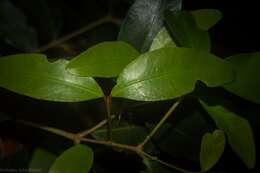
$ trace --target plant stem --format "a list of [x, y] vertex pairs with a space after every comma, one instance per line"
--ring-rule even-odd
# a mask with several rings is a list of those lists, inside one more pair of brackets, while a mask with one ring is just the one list
[[154, 156], [151, 155], [145, 152], [143, 152], [143, 155], [149, 159], [157, 162], [161, 163], [161, 164], [173, 169], [184, 173], [201, 173], [200, 171], [194, 172], [196, 171], [189, 171], [179, 167], [173, 165], [163, 161]]
[[179, 100], [173, 104], [163, 117], [159, 122], [150, 133], [151, 134], [148, 134], [142, 143], [138, 145], [138, 147], [143, 148], [143, 147], [154, 135], [158, 130], [164, 123], [175, 109], [179, 104], [180, 102], [180, 100]]
[[85, 142], [96, 144], [103, 145], [111, 147], [120, 148], [118, 149], [123, 149], [131, 151], [136, 152], [137, 150], [136, 146], [127, 145], [113, 142], [114, 141], [106, 141], [98, 140], [87, 138], [82, 138], [81, 140]]
[[109, 96], [105, 96], [104, 99], [106, 107], [107, 115], [107, 138], [108, 140], [112, 140], [111, 127], [112, 120], [111, 115], [111, 99], [112, 99], [110, 95]]
[[[108, 121], [108, 119], [105, 119], [103, 120], [90, 129], [88, 129], [77, 134], [81, 137], [83, 137], [88, 135], [92, 133], [98, 129], [104, 126]], [[111, 119], [114, 119], [116, 116], [115, 115], [111, 115]]]
[[173, 165], [163, 161], [154, 156], [151, 155], [143, 151], [143, 149], [138, 146], [135, 146], [117, 143], [112, 141], [108, 141], [98, 140], [82, 137], [81, 137], [77, 134], [69, 132], [51, 127], [46, 126], [31, 122], [30, 122], [23, 120], [16, 120], [16, 122], [21, 123], [21, 124], [33, 127], [47, 131], [57, 135], [62, 136], [73, 141], [76, 144], [80, 143], [81, 141], [90, 143], [95, 144], [103, 145], [106, 146], [116, 148], [127, 150], [133, 152], [137, 154], [141, 157], [146, 157], [151, 160], [155, 161], [170, 168], [177, 170], [184, 173], [202, 173], [200, 172], [195, 172], [186, 170]]
[[21, 124], [33, 127], [44, 130], [45, 131], [47, 131], [57, 135], [62, 136], [69, 139], [74, 141], [75, 139], [75, 134], [59, 129], [55, 128], [42, 125], [36, 123], [30, 122], [23, 120], [16, 120], [16, 122]]

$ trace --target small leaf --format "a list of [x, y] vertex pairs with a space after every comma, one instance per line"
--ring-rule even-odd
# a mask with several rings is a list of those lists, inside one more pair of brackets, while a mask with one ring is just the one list
[[219, 86], [232, 80], [233, 80], [233, 72], [229, 63], [209, 53], [189, 48], [175, 48], [167, 47], [165, 48], [159, 49], [142, 55], [127, 66], [120, 75], [117, 81], [117, 85], [112, 89], [112, 96], [145, 101], [153, 101], [173, 99], [189, 93], [193, 91], [195, 83], [199, 80], [205, 82], [208, 86], [213, 87]]
[[257, 53], [241, 54], [232, 56], [226, 59], [231, 62], [234, 67], [236, 74], [235, 80], [230, 83], [223, 85], [224, 88], [229, 91], [250, 101], [260, 104], [260, 78], [255, 75], [260, 74], [260, 52], [255, 52]]
[[217, 126], [221, 129], [227, 134], [229, 143], [236, 154], [241, 158], [248, 168], [253, 168], [255, 165], [256, 153], [255, 148], [255, 144], [253, 134], [253, 132], [249, 123], [246, 119], [243, 118], [228, 110], [220, 105], [212, 106], [207, 105], [204, 101], [200, 101], [203, 106], [205, 109], [214, 120], [215, 121]]
[[91, 168], [93, 163], [93, 159], [94, 155], [92, 149], [85, 145], [83, 145], [79, 144], [79, 145], [74, 146], [65, 151], [65, 152], [58, 157], [54, 163], [49, 171], [49, 173], [73, 173], [71, 172], [80, 173], [85, 173], [89, 172]]
[[155, 134], [154, 138], [153, 138], [156, 143], [160, 149], [162, 151], [168, 153], [171, 157], [176, 158], [183, 158], [191, 160], [195, 162], [199, 162], [199, 154], [201, 142], [200, 141], [204, 134], [209, 131], [211, 127], [210, 126], [203, 116], [203, 115], [198, 112], [189, 112], [188, 115], [182, 114], [183, 119], [177, 122], [174, 126], [170, 124], [164, 124], [160, 130]]
[[0, 3], [0, 38], [2, 39], [8, 44], [18, 49], [25, 51], [30, 51], [34, 49], [38, 46], [38, 43], [37, 34], [33, 28], [27, 25], [26, 18], [22, 12], [13, 5], [10, 1], [6, 0], [1, 0]]
[[72, 73], [78, 75], [82, 76], [97, 77], [114, 77], [118, 76], [125, 66], [137, 57], [139, 54], [133, 47], [126, 43], [118, 41], [113, 42], [104, 42], [96, 45], [90, 48], [73, 59], [70, 62], [67, 66], [67, 70]]
[[118, 39], [124, 41], [128, 42], [141, 52], [146, 52], [150, 46], [152, 41], [163, 25], [163, 15], [164, 11], [168, 8], [173, 12], [181, 10], [182, 0], [170, 0], [172, 1], [166, 0], [136, 0], [129, 10], [120, 30]]
[[201, 168], [203, 172], [207, 171], [213, 167], [217, 162], [220, 158], [224, 151], [225, 145], [225, 135], [223, 131], [221, 130], [216, 130], [212, 133], [214, 134], [207, 133], [203, 136], [201, 146], [200, 156], [200, 160]]
[[46, 59], [45, 55], [39, 54], [18, 54], [0, 58], [0, 86], [14, 92], [35, 98], [45, 100], [55, 101], [70, 102], [83, 101], [101, 97], [103, 96], [103, 92], [94, 79], [89, 77], [78, 77], [69, 73], [65, 70], [65, 66], [69, 63], [65, 60], [59, 60], [55, 62], [51, 63]]
[[151, 45], [150, 50], [151, 51], [162, 48], [166, 46], [169, 46], [176, 47], [176, 45], [169, 34], [166, 28], [164, 26], [157, 34], [154, 39]]
[[208, 32], [201, 30], [197, 25], [191, 14], [185, 11], [180, 12], [176, 12], [166, 11], [165, 15], [166, 21], [166, 23], [169, 28], [169, 30], [173, 37], [174, 42], [178, 45], [182, 47], [193, 48], [203, 50], [210, 51], [211, 47], [210, 40]]
[[222, 17], [222, 15], [220, 11], [215, 9], [202, 9], [193, 11], [189, 12], [191, 13], [196, 22], [198, 27], [203, 30], [207, 31], [208, 30], [216, 24]]
[[48, 173], [49, 170], [51, 166], [54, 162], [56, 158], [57, 157], [53, 154], [43, 149], [40, 148], [36, 148], [34, 152], [32, 158], [30, 162], [29, 169], [29, 173], [37, 172], [42, 173]]

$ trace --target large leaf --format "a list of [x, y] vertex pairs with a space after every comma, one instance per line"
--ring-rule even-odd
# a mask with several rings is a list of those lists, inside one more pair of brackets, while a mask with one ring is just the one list
[[223, 131], [221, 130], [216, 130], [212, 133], [214, 134], [208, 133], [207, 133], [203, 136], [201, 145], [200, 158], [200, 162], [201, 168], [203, 172], [207, 171], [215, 165], [220, 158], [224, 151], [225, 145], [225, 135]]
[[49, 173], [73, 173], [71, 172], [80, 173], [88, 173], [92, 167], [94, 154], [91, 148], [87, 147], [89, 146], [79, 144], [79, 145], [74, 146], [65, 151], [65, 152], [58, 157], [52, 166], [49, 171]]
[[30, 162], [29, 169], [29, 173], [37, 172], [42, 173], [48, 173], [49, 170], [51, 166], [54, 162], [57, 156], [47, 151], [40, 148], [37, 148], [34, 152], [32, 158]]
[[[136, 145], [142, 142], [147, 135], [146, 129], [140, 126], [133, 125], [126, 122], [113, 121], [111, 130], [112, 136], [113, 141], [129, 145]], [[101, 140], [107, 140], [107, 128], [102, 128], [97, 130], [92, 134], [94, 138]]]
[[135, 49], [128, 44], [124, 42], [117, 41], [115, 42], [104, 42], [96, 45], [90, 48], [73, 59], [70, 62], [67, 66], [67, 70], [74, 74], [82, 76], [99, 77], [114, 77], [118, 76], [125, 66], [138, 56], [139, 54]]
[[203, 30], [208, 30], [212, 27], [221, 19], [222, 15], [220, 11], [215, 9], [200, 9], [202, 10], [198, 10], [192, 11], [190, 12], [195, 20], [197, 24], [198, 27]]
[[148, 50], [153, 39], [163, 25], [163, 13], [167, 7], [174, 12], [180, 10], [182, 5], [182, 0], [136, 0], [130, 9], [121, 27], [118, 39], [128, 42], [141, 52], [145, 52]]
[[256, 155], [255, 150], [255, 146], [253, 134], [251, 127], [248, 121], [245, 119], [228, 110], [222, 106], [221, 105], [211, 106], [207, 105], [204, 101], [200, 101], [203, 106], [216, 123], [217, 126], [221, 129], [227, 134], [229, 143], [234, 151], [244, 162], [247, 166], [249, 168], [253, 168], [255, 164]]
[[173, 37], [175, 43], [183, 47], [193, 48], [210, 51], [211, 47], [210, 40], [208, 32], [204, 31], [198, 27], [194, 19], [191, 14], [185, 11], [174, 12], [170, 11], [166, 11], [165, 15], [166, 21], [166, 23]]
[[233, 78], [233, 72], [229, 63], [209, 53], [189, 48], [180, 48], [178, 47], [174, 48], [168, 47], [149, 52], [142, 55], [127, 66], [120, 75], [117, 81], [117, 85], [112, 89], [112, 96], [126, 98], [135, 100], [152, 101], [172, 99], [179, 97], [193, 91], [195, 83], [200, 80], [207, 84], [208, 86], [213, 87], [219, 86], [225, 83], [230, 82]]
[[13, 5], [10, 1], [6, 0], [1, 0], [0, 3], [0, 38], [10, 45], [13, 46], [18, 49], [25, 51], [29, 51], [35, 49], [38, 45], [37, 34], [34, 29], [27, 24], [26, 19], [23, 13]]
[[235, 80], [230, 83], [223, 85], [224, 88], [229, 91], [235, 94], [253, 102], [260, 104], [260, 78], [256, 75], [260, 74], [260, 52], [255, 53], [243, 54], [242, 54], [229, 57], [227, 60], [231, 62], [233, 65], [236, 72], [236, 76]]
[[154, 39], [150, 47], [150, 51], [151, 51], [162, 48], [166, 46], [169, 46], [176, 47], [176, 45], [172, 39], [170, 35], [165, 27], [163, 27], [157, 34]]
[[102, 97], [103, 95], [101, 88], [98, 85], [93, 78], [87, 77], [78, 77], [69, 73], [65, 69], [66, 64], [67, 66], [68, 61], [64, 60], [59, 60], [53, 63], [49, 62], [44, 55], [40, 54], [19, 54], [17, 55], [13, 55], [0, 58], [0, 86], [9, 90], [28, 96], [39, 99], [54, 101], [72, 102], [77, 101], [82, 101]]

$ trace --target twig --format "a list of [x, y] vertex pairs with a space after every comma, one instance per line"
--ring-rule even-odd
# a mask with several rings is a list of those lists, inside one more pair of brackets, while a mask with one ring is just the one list
[[143, 148], [143, 147], [154, 135], [163, 124], [168, 118], [178, 105], [179, 105], [180, 101], [179, 99], [177, 102], [175, 102], [167, 112], [159, 122], [150, 133], [151, 134], [147, 135], [143, 142], [141, 144], [140, 143], [138, 147]]
[[106, 107], [107, 115], [107, 136], [108, 140], [111, 140], [112, 139], [111, 128], [112, 119], [111, 116], [111, 96], [105, 96], [104, 99]]
[[[82, 141], [94, 144], [104, 145], [105, 146], [122, 149], [130, 151], [135, 153], [142, 157], [146, 157], [151, 160], [155, 161], [170, 168], [177, 170], [184, 173], [202, 173], [200, 172], [194, 172], [183, 169], [163, 161], [154, 156], [151, 155], [143, 151], [143, 149], [138, 146], [135, 146], [117, 143], [112, 141], [108, 141], [98, 140], [82, 137], [81, 137], [77, 134], [69, 132], [51, 127], [46, 126], [31, 122], [30, 122], [23, 120], [16, 120], [16, 122], [21, 123], [21, 124], [33, 127], [47, 131], [57, 135], [62, 136], [71, 140], [75, 142], [73, 143], [78, 143]], [[177, 104], [177, 103], [178, 102], [174, 103]], [[176, 104], [175, 108], [177, 106]]]
[[55, 128], [46, 126], [31, 122], [23, 120], [16, 120], [16, 122], [21, 124], [33, 127], [44, 130], [45, 131], [50, 132], [57, 135], [62, 136], [69, 139], [74, 141], [75, 139], [75, 134], [70, 132], [65, 131], [60, 129]]
[[161, 163], [161, 164], [173, 169], [184, 173], [202, 173], [199, 171], [189, 171], [173, 165], [161, 160], [160, 159], [145, 152], [143, 152], [143, 155], [147, 157], [148, 159]]
[[[102, 127], [108, 122], [107, 119], [105, 119], [103, 120], [90, 129], [88, 129], [79, 133], [78, 134], [79, 137], [83, 137], [88, 135], [92, 133], [98, 129]], [[111, 115], [111, 119], [114, 119], [116, 116], [115, 115]]]
[[103, 145], [116, 148], [128, 150], [130, 151], [137, 152], [137, 150], [138, 150], [136, 146], [127, 145], [118, 143], [111, 141], [106, 141], [98, 140], [87, 138], [82, 138], [81, 141], [82, 141], [95, 144]]
[[95, 28], [96, 27], [105, 23], [111, 22], [112, 23], [117, 24], [115, 25], [119, 25], [121, 24], [121, 20], [117, 19], [110, 15], [108, 15], [91, 23], [67, 35], [66, 35], [63, 37], [53, 41], [33, 51], [34, 52], [43, 52], [58, 45], [63, 43], [88, 31]]

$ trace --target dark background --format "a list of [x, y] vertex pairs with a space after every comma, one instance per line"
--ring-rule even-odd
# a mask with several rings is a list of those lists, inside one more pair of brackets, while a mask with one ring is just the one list
[[[107, 40], [116, 40], [120, 25], [125, 15], [133, 0], [36, 0], [10, 0], [9, 2], [20, 12], [17, 17], [11, 9], [6, 9], [8, 13], [7, 17], [0, 11], [0, 55], [6, 55], [24, 52], [35, 52], [45, 45], [76, 31], [83, 27], [92, 23], [110, 13], [118, 21], [105, 23], [78, 35], [67, 41], [57, 45], [47, 50], [43, 51], [50, 59], [63, 58], [69, 58], [76, 55], [80, 52], [97, 43]], [[46, 148], [54, 152], [59, 153], [71, 144], [70, 142], [62, 138], [41, 131], [15, 124], [11, 121], [4, 121], [4, 119], [20, 118], [73, 131], [77, 131], [91, 126], [104, 117], [104, 108], [102, 100], [80, 103], [53, 103], [45, 101], [41, 101], [18, 95], [0, 88], [0, 97], [1, 101], [0, 110], [0, 138], [9, 148], [11, 157], [0, 159], [0, 167], [20, 167], [27, 164], [33, 147], [40, 146]], [[260, 50], [259, 40], [260, 38], [260, 29], [259, 25], [260, 10], [258, 9], [257, 1], [244, 1], [206, 0], [183, 0], [183, 10], [193, 10], [205, 8], [214, 8], [219, 10], [223, 13], [223, 18], [215, 27], [210, 30], [213, 44], [213, 50], [218, 56], [225, 57], [237, 53], [245, 53]], [[122, 167], [129, 167], [129, 172], [134, 171], [129, 164], [123, 165], [126, 156], [120, 154], [113, 157], [112, 161], [117, 162], [121, 159]], [[11, 23], [19, 23], [17, 25], [10, 27], [6, 30], [3, 26], [7, 26], [5, 19], [10, 19]], [[18, 34], [28, 33], [27, 28], [30, 28], [30, 33], [34, 33], [31, 40], [26, 37], [21, 36]], [[26, 26], [19, 25], [21, 14], [26, 20]], [[158, 107], [155, 113], [166, 111], [166, 107]], [[236, 167], [239, 162], [236, 158], [230, 161], [236, 164], [231, 167]], [[254, 128], [256, 128], [256, 122], [251, 122]], [[17, 34], [15, 38], [12, 37], [12, 32]], [[16, 42], [12, 43], [13, 38]], [[240, 169], [240, 165], [238, 165], [238, 170]], [[245, 170], [242, 165], [241, 169]], [[122, 171], [118, 168], [118, 172]]]

